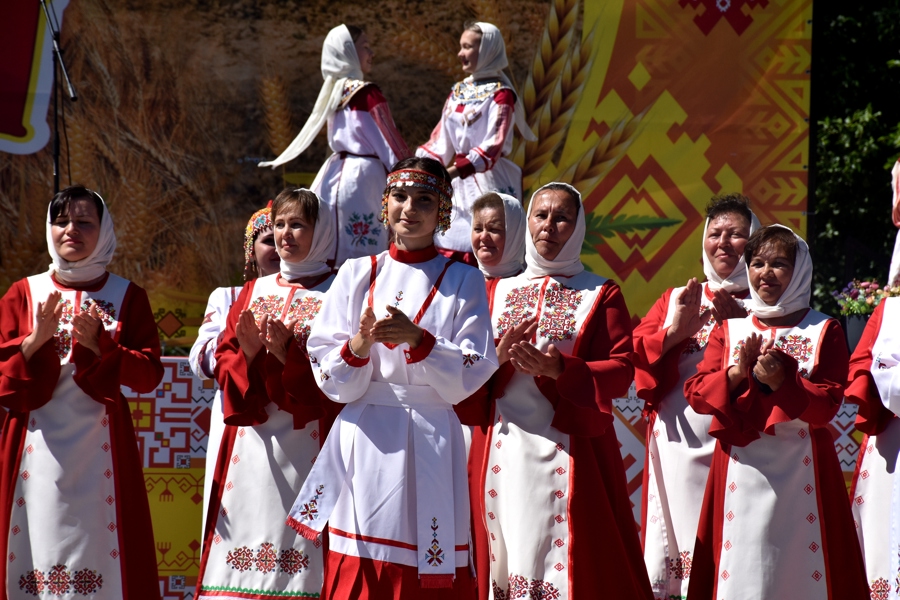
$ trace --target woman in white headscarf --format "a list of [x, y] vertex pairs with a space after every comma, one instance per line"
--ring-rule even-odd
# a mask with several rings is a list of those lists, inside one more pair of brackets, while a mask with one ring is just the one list
[[613, 426], [612, 399], [625, 394], [633, 377], [630, 315], [616, 283], [585, 270], [579, 258], [585, 234], [585, 215], [579, 192], [569, 184], [553, 183], [539, 189], [532, 198], [527, 215], [525, 273], [498, 281], [489, 300], [500, 368], [490, 383], [490, 400], [486, 411], [487, 443], [472, 447], [471, 463], [478, 467], [471, 475], [479, 598], [559, 598], [598, 597], [618, 599], [652, 599], [627, 490], [624, 467]]
[[749, 317], [729, 319], [713, 330], [696, 374], [685, 382], [684, 392], [694, 411], [712, 416], [709, 434], [718, 440], [712, 461], [692, 559], [688, 596], [693, 600], [720, 598], [864, 599], [869, 597], [862, 560], [842, 474], [828, 425], [841, 405], [848, 368], [848, 349], [839, 323], [809, 307], [813, 266], [806, 243], [785, 226], [773, 225], [756, 231], [744, 248], [750, 287]]
[[315, 458], [330, 424], [327, 400], [319, 394], [306, 352], [306, 339], [334, 277], [326, 261], [334, 247], [334, 231], [327, 205], [308, 189], [285, 189], [274, 200], [270, 211], [276, 248], [281, 258], [280, 272], [247, 282], [228, 314], [226, 328], [216, 350], [215, 375], [222, 392], [224, 424], [205, 530], [205, 538], [197, 587], [197, 598], [220, 598], [223, 592], [254, 590], [257, 594], [291, 598], [309, 597], [321, 593], [325, 560], [320, 545], [294, 535], [283, 522]]
[[163, 376], [157, 329], [145, 290], [106, 271], [117, 245], [111, 216], [101, 196], [79, 185], [60, 191], [49, 204], [46, 238], [52, 261], [48, 272], [15, 282], [0, 301], [0, 404], [9, 411], [2, 426], [0, 457], [0, 537], [4, 559], [0, 563], [1, 598], [37, 595], [43, 590], [71, 591], [93, 597], [158, 599], [157, 565], [149, 508], [129, 405], [119, 389], [123, 384], [142, 394], [153, 391]]
[[276, 167], [291, 161], [305, 151], [327, 122], [328, 143], [333, 153], [319, 171], [311, 187], [312, 191], [319, 195], [328, 207], [335, 232], [335, 243], [327, 261], [336, 269], [348, 258], [373, 255], [387, 249], [389, 240], [379, 224], [380, 199], [386, 174], [396, 162], [410, 155], [408, 147], [397, 130], [385, 97], [376, 85], [363, 79], [371, 70], [374, 54], [366, 34], [360, 28], [350, 25], [340, 25], [328, 32], [323, 45], [321, 67], [324, 82], [310, 117], [296, 138], [276, 160], [260, 163], [261, 167]]
[[448, 252], [457, 253], [474, 266], [469, 236], [472, 205], [477, 198], [488, 192], [502, 192], [518, 198], [522, 197], [521, 169], [506, 157], [512, 150], [513, 122], [526, 140], [532, 141], [536, 139], [526, 123], [524, 109], [510, 80], [503, 71], [508, 65], [504, 41], [498, 28], [490, 23], [468, 22], [461, 36], [458, 56], [467, 77], [454, 86], [445, 104], [441, 118], [427, 142], [418, 148], [415, 155], [431, 157], [449, 166], [448, 171], [453, 178], [454, 206], [451, 230], [436, 239], [436, 243]]
[[694, 412], [684, 398], [683, 386], [702, 358], [710, 332], [716, 323], [727, 319], [747, 316], [742, 302], [749, 294], [743, 251], [749, 237], [760, 225], [749, 207], [749, 200], [738, 193], [713, 197], [707, 207], [707, 217], [702, 240], [702, 263], [706, 281], [700, 284], [692, 277], [684, 287], [667, 290], [634, 330], [636, 394], [645, 400], [647, 451], [644, 464], [645, 482], [642, 491], [643, 508], [641, 528], [645, 561], [655, 595], [662, 597], [686, 595], [690, 574], [690, 565], [708, 473], [716, 441], [708, 433], [712, 417]]

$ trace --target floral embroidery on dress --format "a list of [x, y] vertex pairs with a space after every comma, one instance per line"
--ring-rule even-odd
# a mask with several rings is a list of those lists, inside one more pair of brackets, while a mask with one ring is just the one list
[[479, 361], [485, 357], [476, 353], [463, 353], [463, 362], [465, 368], [469, 368]]
[[666, 557], [667, 568], [670, 575], [678, 580], [684, 580], [689, 578], [690, 576], [692, 564], [692, 557], [690, 551], [683, 551], [674, 559]]
[[60, 359], [64, 359], [70, 352], [72, 348], [72, 339], [70, 327], [65, 327], [71, 324], [74, 313], [74, 305], [69, 299], [61, 298], [59, 302], [62, 306], [62, 312], [58, 323], [56, 332], [54, 335], [57, 353]]
[[67, 565], [58, 564], [50, 569], [46, 576], [45, 581], [46, 590], [52, 594], [57, 595], [62, 595], [70, 592], [71, 582], [71, 575], [66, 566]]
[[316, 520], [318, 516], [317, 502], [324, 493], [324, 484], [320, 484], [316, 489], [314, 496], [309, 501], [303, 505], [303, 508], [298, 512], [303, 519], [310, 521]]
[[267, 295], [269, 296], [255, 298], [250, 304], [249, 309], [254, 316], [258, 325], [260, 324], [264, 315], [270, 315], [279, 318], [283, 310], [285, 299], [278, 295]]
[[558, 283], [554, 282], [547, 287], [544, 296], [544, 307], [537, 330], [541, 336], [553, 341], [571, 340], [576, 332], [576, 319], [575, 314], [583, 298], [581, 292]]
[[351, 244], [357, 246], [375, 246], [378, 242], [376, 237], [380, 235], [380, 229], [374, 226], [374, 213], [364, 214], [353, 212], [350, 217], [350, 221], [344, 228], [345, 233], [352, 238]]
[[352, 79], [347, 79], [344, 84], [342, 91], [340, 103], [341, 108], [345, 107], [355, 93], [367, 84], [365, 81]]
[[253, 556], [253, 551], [249, 548], [245, 546], [235, 548], [227, 553], [226, 562], [233, 569], [242, 572], [250, 570], [252, 566]]
[[492, 584], [493, 598], [495, 600], [507, 600], [507, 596], [505, 591], [501, 589], [495, 580], [492, 580]]
[[[703, 350], [708, 343], [710, 332], [715, 322], [714, 316], [710, 313], [708, 320], [699, 331], [689, 338], [686, 346], [682, 353], [684, 355], [689, 355]], [[707, 308], [705, 307], [701, 307], [701, 313]]]
[[801, 364], [809, 361], [813, 355], [813, 344], [811, 340], [801, 335], [787, 335], [778, 339], [775, 344], [775, 348], [779, 349], [795, 359], [798, 364], [798, 371], [802, 378], [809, 378], [809, 370]]
[[444, 561], [444, 553], [440, 545], [438, 538], [438, 532], [439, 526], [436, 517], [432, 518], [432, 524], [431, 528], [433, 532], [432, 536], [433, 538], [431, 545], [426, 552], [426, 559], [429, 565], [436, 567], [441, 565]]
[[278, 563], [280, 568], [283, 573], [291, 575], [298, 574], [304, 569], [309, 569], [309, 556], [294, 548], [282, 550]]
[[257, 552], [255, 562], [256, 570], [265, 573], [267, 573], [275, 571], [277, 562], [277, 552], [275, 549], [273, 544], [269, 542], [263, 542]]
[[740, 357], [740, 352], [745, 344], [745, 340], [741, 340], [736, 343], [732, 352], [732, 359], [736, 365], [739, 361]]
[[869, 589], [870, 589], [870, 600], [888, 600], [890, 593], [890, 584], [885, 578], [879, 578], [871, 582]]
[[487, 98], [491, 97], [498, 91], [504, 87], [501, 81], [497, 80], [477, 83], [472, 80], [464, 80], [453, 85], [451, 97], [453, 101], [460, 104], [468, 104], [482, 101]]
[[510, 600], [527, 597], [529, 579], [520, 575], [510, 574], [508, 578], [508, 587], [507, 598]]
[[536, 308], [539, 292], [539, 284], [534, 284], [511, 290], [506, 297], [504, 311], [500, 316], [497, 323], [497, 337], [501, 337], [511, 328], [515, 325], [533, 316]]
[[72, 580], [75, 593], [86, 595], [97, 593], [102, 588], [103, 582], [103, 576], [96, 571], [85, 568], [74, 573]]
[[311, 328], [312, 323], [322, 306], [322, 300], [314, 297], [304, 297], [304, 298], [292, 301], [284, 321], [297, 320], [294, 329], [294, 337], [304, 352]]
[[88, 299], [83, 302], [80, 308], [81, 312], [89, 313], [91, 306], [97, 305], [98, 318], [99, 317], [105, 326], [110, 326], [116, 320], [116, 310], [114, 305], [110, 302], [100, 299], [96, 300], [92, 299]]
[[263, 573], [275, 573], [277, 569], [289, 575], [294, 575], [309, 567], [309, 556], [294, 548], [285, 549], [280, 552], [280, 556], [277, 548], [270, 542], [263, 542], [255, 553], [247, 546], [236, 548], [229, 552], [226, 558], [226, 563], [238, 572], [252, 571], [254, 566], [256, 571]]
[[530, 597], [534, 600], [556, 600], [560, 598], [560, 592], [552, 583], [541, 580], [535, 579], [531, 581], [530, 592]]
[[395, 301], [394, 305], [395, 307], [399, 307], [399, 306], [402, 301], [404, 293], [401, 289], [395, 297]]

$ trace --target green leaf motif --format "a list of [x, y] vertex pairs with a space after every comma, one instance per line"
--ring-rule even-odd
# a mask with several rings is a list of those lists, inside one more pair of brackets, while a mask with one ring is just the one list
[[605, 238], [610, 238], [619, 233], [630, 233], [636, 231], [642, 231], [658, 229], [675, 225], [681, 223], [680, 219], [651, 216], [635, 215], [599, 215], [592, 213], [586, 215], [586, 231], [583, 252], [594, 252], [596, 247], [606, 243]]

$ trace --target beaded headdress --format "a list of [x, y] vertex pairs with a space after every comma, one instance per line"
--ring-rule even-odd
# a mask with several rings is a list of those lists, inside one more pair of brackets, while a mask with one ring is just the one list
[[266, 207], [257, 211], [253, 214], [248, 222], [245, 230], [244, 243], [245, 266], [244, 268], [245, 276], [252, 271], [253, 260], [254, 244], [260, 233], [272, 227], [271, 214], [271, 200]]
[[405, 169], [392, 172], [388, 175], [382, 203], [381, 221], [384, 226], [388, 227], [387, 208], [387, 200], [391, 189], [397, 187], [417, 187], [424, 188], [437, 194], [439, 199], [439, 211], [436, 231], [442, 234], [450, 228], [452, 209], [452, 187], [450, 183], [425, 171], [413, 169]]

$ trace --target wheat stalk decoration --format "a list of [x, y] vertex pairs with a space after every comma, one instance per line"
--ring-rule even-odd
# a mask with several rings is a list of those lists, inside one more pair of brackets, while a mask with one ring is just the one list
[[263, 76], [260, 82], [259, 93], [263, 108], [269, 146], [275, 156], [279, 156], [288, 146], [293, 138], [293, 130], [292, 121], [286, 89], [282, 78], [278, 76]]
[[435, 70], [443, 73], [452, 79], [456, 79], [461, 73], [455, 50], [457, 42], [448, 36], [432, 30], [427, 36], [403, 25], [399, 25], [399, 30], [395, 35], [395, 45], [398, 53], [413, 56]]
[[500, 8], [499, 3], [495, 0], [468, 0], [467, 4], [475, 15], [478, 21], [490, 23], [496, 26], [500, 31], [505, 33], [506, 41], [508, 45], [510, 43], [508, 21]]

